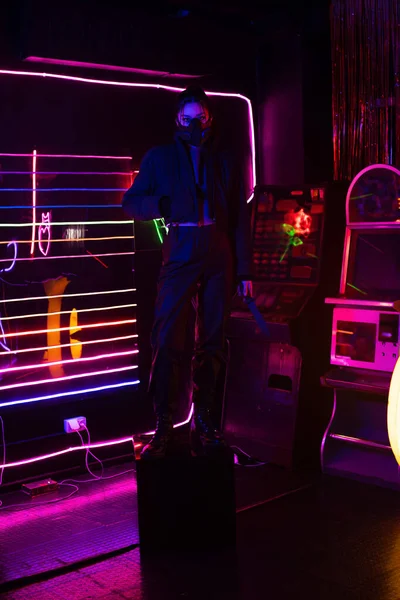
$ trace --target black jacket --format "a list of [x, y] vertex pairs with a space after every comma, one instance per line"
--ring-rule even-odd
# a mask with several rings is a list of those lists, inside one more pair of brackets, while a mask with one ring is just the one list
[[[147, 153], [142, 162], [140, 170], [131, 188], [124, 194], [122, 206], [125, 212], [134, 219], [145, 221], [167, 217], [170, 222], [187, 222], [196, 221], [196, 188], [193, 170], [187, 150], [183, 142], [177, 139], [174, 143], [153, 148]], [[239, 279], [251, 279], [252, 265], [250, 213], [240, 172], [224, 153], [214, 149], [207, 144], [204, 149], [206, 170], [207, 194], [211, 216], [215, 218], [218, 228], [227, 232], [231, 239], [236, 260], [236, 272]], [[170, 207], [165, 215], [165, 206]]]

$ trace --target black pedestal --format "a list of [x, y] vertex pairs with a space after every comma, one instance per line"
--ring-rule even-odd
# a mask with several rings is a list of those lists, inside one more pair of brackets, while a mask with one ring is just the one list
[[234, 546], [236, 539], [236, 520], [234, 466], [233, 455], [228, 449], [211, 456], [191, 457], [189, 452], [180, 452], [162, 459], [137, 461], [137, 487], [139, 534], [141, 551], [155, 551], [168, 548], [178, 550], [205, 548], [218, 548]]

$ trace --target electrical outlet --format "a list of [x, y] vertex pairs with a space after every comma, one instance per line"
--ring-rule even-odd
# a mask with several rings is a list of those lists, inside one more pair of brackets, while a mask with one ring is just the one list
[[64, 431], [67, 433], [72, 433], [78, 431], [84, 430], [86, 426], [86, 418], [82, 416], [79, 417], [77, 417], [64, 420]]

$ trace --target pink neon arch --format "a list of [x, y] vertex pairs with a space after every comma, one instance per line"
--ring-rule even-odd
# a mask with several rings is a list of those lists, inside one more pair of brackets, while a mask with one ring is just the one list
[[[0, 69], [0, 75], [22, 76], [33, 77], [41, 77], [76, 82], [110, 86], [139, 88], [156, 89], [177, 92], [181, 92], [184, 88], [180, 87], [158, 84], [131, 82], [112, 81], [75, 76], [58, 74], [53, 73], [22, 71]], [[253, 111], [251, 101], [248, 97], [238, 93], [206, 91], [207, 95], [241, 99], [247, 103], [249, 124], [249, 134], [251, 149], [251, 187], [254, 191], [256, 184], [256, 162], [255, 133]], [[250, 202], [253, 197], [253, 191], [247, 201]]]

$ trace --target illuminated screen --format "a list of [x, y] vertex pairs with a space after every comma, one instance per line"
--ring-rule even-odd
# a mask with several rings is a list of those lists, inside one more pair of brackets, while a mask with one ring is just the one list
[[0, 310], [0, 407], [93, 393], [102, 390], [134, 386], [138, 384], [135, 293], [133, 279], [134, 230], [132, 221], [126, 219], [120, 207], [122, 194], [132, 181], [131, 157], [60, 155], [39, 154], [34, 149], [31, 154], [0, 154], [0, 281], [1, 287]]
[[352, 238], [346, 292], [346, 296], [353, 298], [367, 299], [385, 301], [400, 300], [400, 231], [392, 231], [384, 230], [380, 232], [352, 232]]

